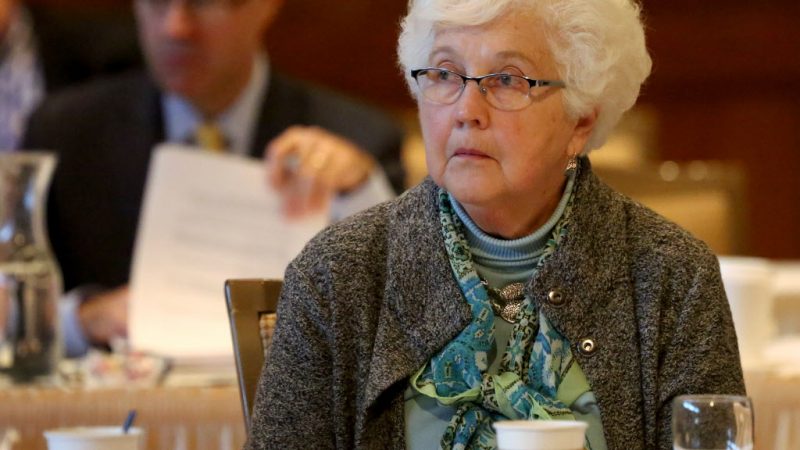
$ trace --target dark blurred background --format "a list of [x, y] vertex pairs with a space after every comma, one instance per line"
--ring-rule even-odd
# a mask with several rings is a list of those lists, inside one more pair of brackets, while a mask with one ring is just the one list
[[[796, 0], [644, 0], [649, 45], [655, 66], [638, 105], [648, 114], [647, 154], [660, 161], [720, 160], [741, 167], [745, 179], [740, 203], [736, 205], [744, 230], [736, 247], [741, 253], [776, 258], [800, 258], [800, 26], [800, 2]], [[344, 92], [395, 112], [400, 117], [408, 117], [414, 108], [395, 62], [395, 47], [399, 21], [406, 8], [406, 0], [348, 0], [333, 2], [326, 0], [288, 0], [281, 15], [266, 37], [272, 63], [283, 71]], [[32, 0], [28, 2], [60, 9], [130, 13], [130, 0]]]

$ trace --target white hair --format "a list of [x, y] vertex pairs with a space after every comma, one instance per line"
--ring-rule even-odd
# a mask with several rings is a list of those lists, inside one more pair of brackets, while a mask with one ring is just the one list
[[586, 145], [585, 152], [601, 146], [624, 112], [634, 105], [642, 84], [650, 73], [652, 62], [646, 48], [644, 31], [639, 5], [631, 0], [409, 0], [409, 13], [403, 20], [398, 45], [399, 62], [412, 94], [416, 97], [416, 85], [408, 70], [427, 66], [436, 31], [444, 28], [478, 26], [486, 24], [509, 12], [529, 12], [542, 21], [550, 50], [558, 67], [559, 76], [567, 85], [563, 98], [566, 111], [573, 118], [584, 117], [597, 108], [598, 116], [592, 135]]

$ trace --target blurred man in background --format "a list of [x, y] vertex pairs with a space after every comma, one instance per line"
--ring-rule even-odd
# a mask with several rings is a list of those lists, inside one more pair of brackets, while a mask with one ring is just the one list
[[50, 238], [63, 272], [65, 289], [71, 293], [66, 304], [67, 346], [71, 356], [84, 352], [88, 343], [107, 344], [110, 338], [127, 333], [128, 278], [147, 170], [153, 146], [160, 142], [191, 142], [200, 146], [253, 157], [265, 157], [271, 186], [283, 193], [288, 213], [298, 214], [321, 208], [331, 198], [362, 196], [369, 204], [389, 198], [404, 182], [399, 156], [403, 133], [384, 115], [342, 98], [295, 83], [272, 71], [262, 47], [262, 35], [280, 8], [281, 0], [134, 0], [140, 40], [149, 71], [92, 84], [48, 99], [30, 120], [24, 147], [56, 149], [60, 163], [53, 180], [48, 208]]
[[17, 148], [28, 115], [44, 95], [44, 84], [40, 68], [38, 66], [38, 57], [30, 19], [20, 7], [17, 0], [0, 0], [0, 37], [2, 37], [2, 50], [0, 50], [0, 150], [11, 150]]
[[49, 8], [25, 5], [19, 0], [0, 0], [0, 151], [12, 150], [18, 148], [27, 117], [47, 92], [53, 92], [64, 86], [81, 82], [100, 75], [119, 72], [141, 64], [133, 21], [131, 15], [107, 9], [65, 8]]

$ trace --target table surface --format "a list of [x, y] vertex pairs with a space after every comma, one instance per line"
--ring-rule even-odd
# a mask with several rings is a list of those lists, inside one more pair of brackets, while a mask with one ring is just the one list
[[14, 427], [21, 435], [21, 440], [13, 449], [32, 450], [46, 450], [46, 442], [42, 434], [44, 430], [61, 427], [85, 425], [121, 425], [130, 409], [137, 409], [135, 425], [146, 430], [146, 449], [193, 450], [230, 450], [242, 448], [245, 441], [244, 423], [237, 385], [203, 387], [166, 387], [92, 390], [32, 387], [15, 387], [11, 389], [0, 390], [0, 432], [5, 427]]
[[[108, 389], [91, 390], [71, 388], [16, 387], [9, 389], [0, 389], [0, 431], [9, 426], [20, 432], [22, 440], [13, 448], [25, 450], [47, 450], [42, 431], [65, 426], [121, 424], [130, 409], [137, 409], [136, 425], [146, 429], [147, 450], [229, 450], [242, 448], [246, 438], [237, 385], [186, 387], [169, 386], [148, 388]], [[745, 375], [748, 392], [754, 403], [756, 428], [756, 450], [800, 450], [800, 374], [787, 375], [768, 370], [747, 370]]]
[[800, 450], [800, 373], [785, 374], [772, 370], [745, 370], [745, 378], [747, 391], [753, 402], [755, 421], [755, 450]]

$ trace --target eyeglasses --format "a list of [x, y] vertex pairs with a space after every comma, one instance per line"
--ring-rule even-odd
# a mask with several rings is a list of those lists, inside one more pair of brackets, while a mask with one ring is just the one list
[[494, 73], [476, 77], [467, 76], [450, 70], [438, 68], [423, 68], [410, 71], [411, 75], [416, 81], [424, 98], [432, 102], [440, 104], [451, 104], [458, 100], [466, 85], [467, 81], [476, 81], [480, 92], [491, 106], [504, 111], [513, 111], [527, 107], [533, 100], [530, 94], [533, 88], [542, 87], [556, 87], [565, 88], [566, 84], [562, 81], [533, 79], [523, 76], [504, 73]]
[[137, 2], [147, 7], [153, 12], [157, 14], [164, 14], [172, 5], [183, 4], [189, 10], [194, 13], [205, 16], [212, 16], [224, 13], [228, 11], [232, 8], [240, 5], [249, 0], [137, 0]]

